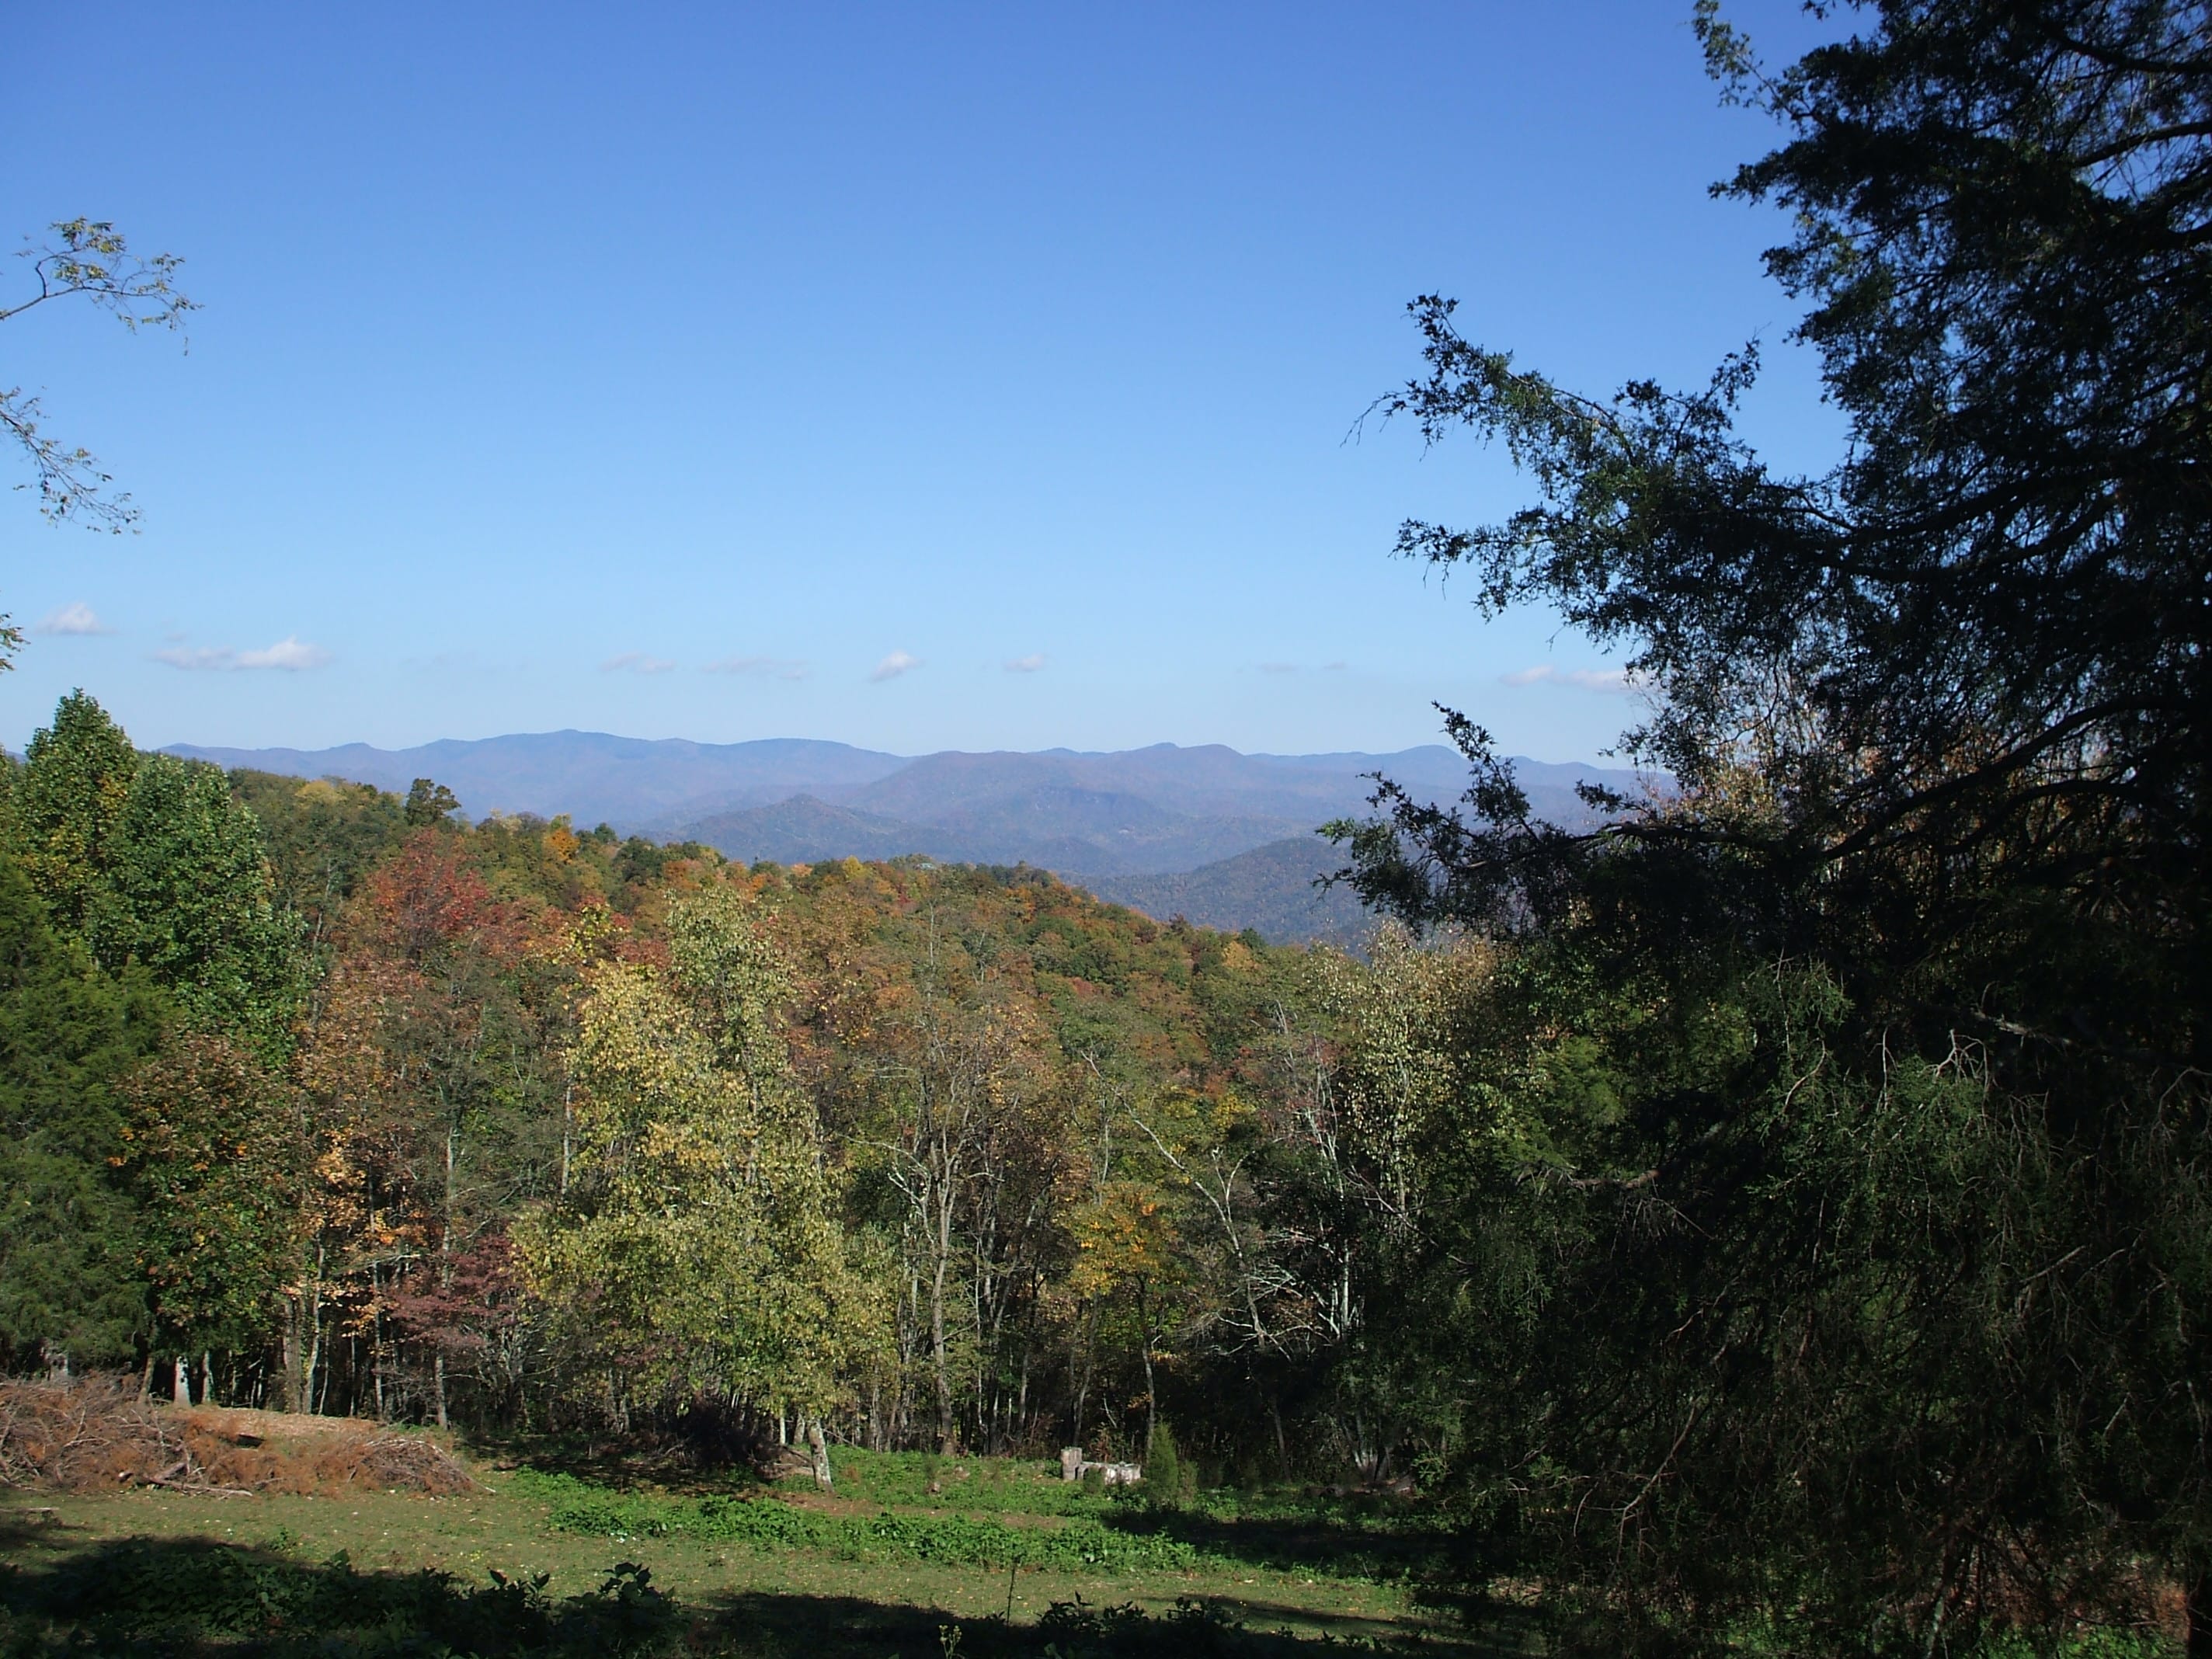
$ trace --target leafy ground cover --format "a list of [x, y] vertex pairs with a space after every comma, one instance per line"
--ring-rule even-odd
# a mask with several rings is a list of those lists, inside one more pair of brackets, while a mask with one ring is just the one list
[[1413, 1584], [1448, 1571], [1449, 1532], [1423, 1508], [1386, 1495], [1215, 1491], [1176, 1505], [1157, 1503], [1141, 1489], [1113, 1491], [1061, 1480], [1056, 1463], [840, 1449], [835, 1455], [836, 1497], [819, 1498], [803, 1475], [771, 1498], [752, 1486], [727, 1481], [719, 1492], [691, 1482], [677, 1493], [607, 1480], [522, 1469], [513, 1478], [546, 1502], [555, 1527], [621, 1543], [635, 1538], [686, 1536], [769, 1549], [807, 1549], [854, 1559], [900, 1559], [1007, 1568], [1237, 1573], [1252, 1568], [1317, 1578]]
[[873, 1515], [826, 1513], [766, 1496], [692, 1497], [608, 1492], [568, 1476], [518, 1475], [524, 1487], [550, 1502], [549, 1522], [561, 1530], [617, 1541], [678, 1535], [766, 1549], [813, 1551], [853, 1559], [894, 1558], [955, 1565], [1085, 1570], [1189, 1571], [1199, 1566], [1199, 1553], [1190, 1544], [1166, 1535], [1117, 1530], [1090, 1518], [1072, 1518], [1055, 1525], [1028, 1526], [971, 1515], [901, 1514], [887, 1509]]

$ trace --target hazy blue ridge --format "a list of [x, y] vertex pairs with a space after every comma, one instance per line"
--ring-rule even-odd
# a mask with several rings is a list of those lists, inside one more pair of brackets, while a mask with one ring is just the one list
[[[1211, 927], [1256, 929], [1272, 940], [1357, 942], [1369, 921], [1346, 892], [1317, 893], [1312, 881], [1343, 860], [1313, 830], [1330, 818], [1365, 816], [1379, 772], [1424, 799], [1453, 799], [1466, 787], [1465, 760], [1441, 744], [1385, 754], [1247, 755], [1222, 745], [1158, 745], [1114, 753], [945, 751], [912, 758], [829, 742], [782, 738], [723, 745], [565, 732], [444, 741], [392, 751], [358, 744], [314, 750], [173, 745], [170, 753], [304, 778], [333, 776], [402, 792], [418, 776], [451, 787], [472, 817], [499, 812], [556, 816], [665, 840], [696, 840], [740, 862], [804, 863], [921, 854], [947, 862], [1034, 866], [1163, 921], [1177, 915]], [[1589, 821], [1573, 786], [1593, 781], [1634, 793], [1636, 775], [1584, 764], [1515, 761], [1537, 813], [1571, 824]]]

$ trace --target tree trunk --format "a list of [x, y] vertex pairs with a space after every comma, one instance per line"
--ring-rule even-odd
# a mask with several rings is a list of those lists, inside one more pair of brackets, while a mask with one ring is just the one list
[[940, 1454], [951, 1455], [955, 1446], [951, 1397], [945, 1324], [945, 1304], [951, 1242], [951, 1203], [949, 1195], [941, 1200], [941, 1212], [931, 1297], [932, 1345], [937, 1414], [937, 1449]]
[[175, 1404], [188, 1407], [193, 1405], [192, 1389], [189, 1357], [179, 1353], [176, 1358], [173, 1393], [173, 1399]]
[[[440, 1287], [441, 1294], [450, 1297], [453, 1279], [452, 1248], [454, 1223], [457, 1124], [450, 1121], [445, 1141], [441, 1225], [440, 1234]], [[434, 1357], [434, 1404], [436, 1424], [442, 1431], [449, 1427], [447, 1405], [445, 1358], [441, 1348]]]
[[805, 1438], [811, 1455], [814, 1479], [818, 1488], [823, 1491], [833, 1490], [834, 1477], [823, 1431], [818, 1417], [810, 1416], [806, 1419]]
[[1089, 1393], [1092, 1379], [1095, 1355], [1095, 1308], [1086, 1305], [1079, 1326], [1083, 1334], [1083, 1344], [1079, 1364], [1073, 1423], [1073, 1442], [1079, 1446], [1087, 1446], [1085, 1433]]
[[1150, 1462], [1157, 1418], [1154, 1372], [1152, 1352], [1152, 1343], [1146, 1285], [1141, 1279], [1138, 1282], [1139, 1312], [1144, 1371], [1146, 1385], [1146, 1434], [1139, 1458], [1140, 1462]]
[[151, 1401], [153, 1378], [155, 1365], [155, 1355], [149, 1344], [142, 1376], [139, 1398], [142, 1404]]
[[283, 1412], [294, 1414], [303, 1410], [304, 1395], [302, 1367], [303, 1348], [301, 1332], [301, 1297], [289, 1294], [284, 1297], [285, 1324], [282, 1346], [283, 1379]]
[[324, 1346], [320, 1297], [321, 1271], [325, 1261], [325, 1245], [318, 1240], [314, 1275], [310, 1284], [306, 1314], [307, 1345], [302, 1369], [302, 1398], [304, 1408], [311, 1413], [319, 1413], [326, 1401], [328, 1382], [327, 1371], [323, 1373], [322, 1398], [319, 1398], [317, 1388], [318, 1372], [322, 1364]]

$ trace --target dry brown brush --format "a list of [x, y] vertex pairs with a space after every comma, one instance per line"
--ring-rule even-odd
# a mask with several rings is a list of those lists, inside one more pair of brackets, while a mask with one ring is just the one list
[[353, 1486], [446, 1496], [474, 1489], [475, 1482], [456, 1455], [427, 1434], [395, 1432], [355, 1419], [296, 1418], [258, 1412], [178, 1409], [141, 1398], [132, 1379], [102, 1374], [61, 1382], [0, 1380], [0, 1485], [89, 1493], [137, 1485], [220, 1494], [331, 1494]]

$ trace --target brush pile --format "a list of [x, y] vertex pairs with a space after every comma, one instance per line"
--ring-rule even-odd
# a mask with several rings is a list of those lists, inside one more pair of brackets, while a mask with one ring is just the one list
[[140, 1486], [222, 1495], [331, 1494], [360, 1487], [445, 1496], [473, 1490], [476, 1484], [455, 1455], [427, 1434], [393, 1431], [353, 1419], [321, 1419], [216, 1408], [179, 1409], [141, 1399], [131, 1380], [94, 1375], [60, 1382], [0, 1379], [0, 1485], [88, 1493]]

